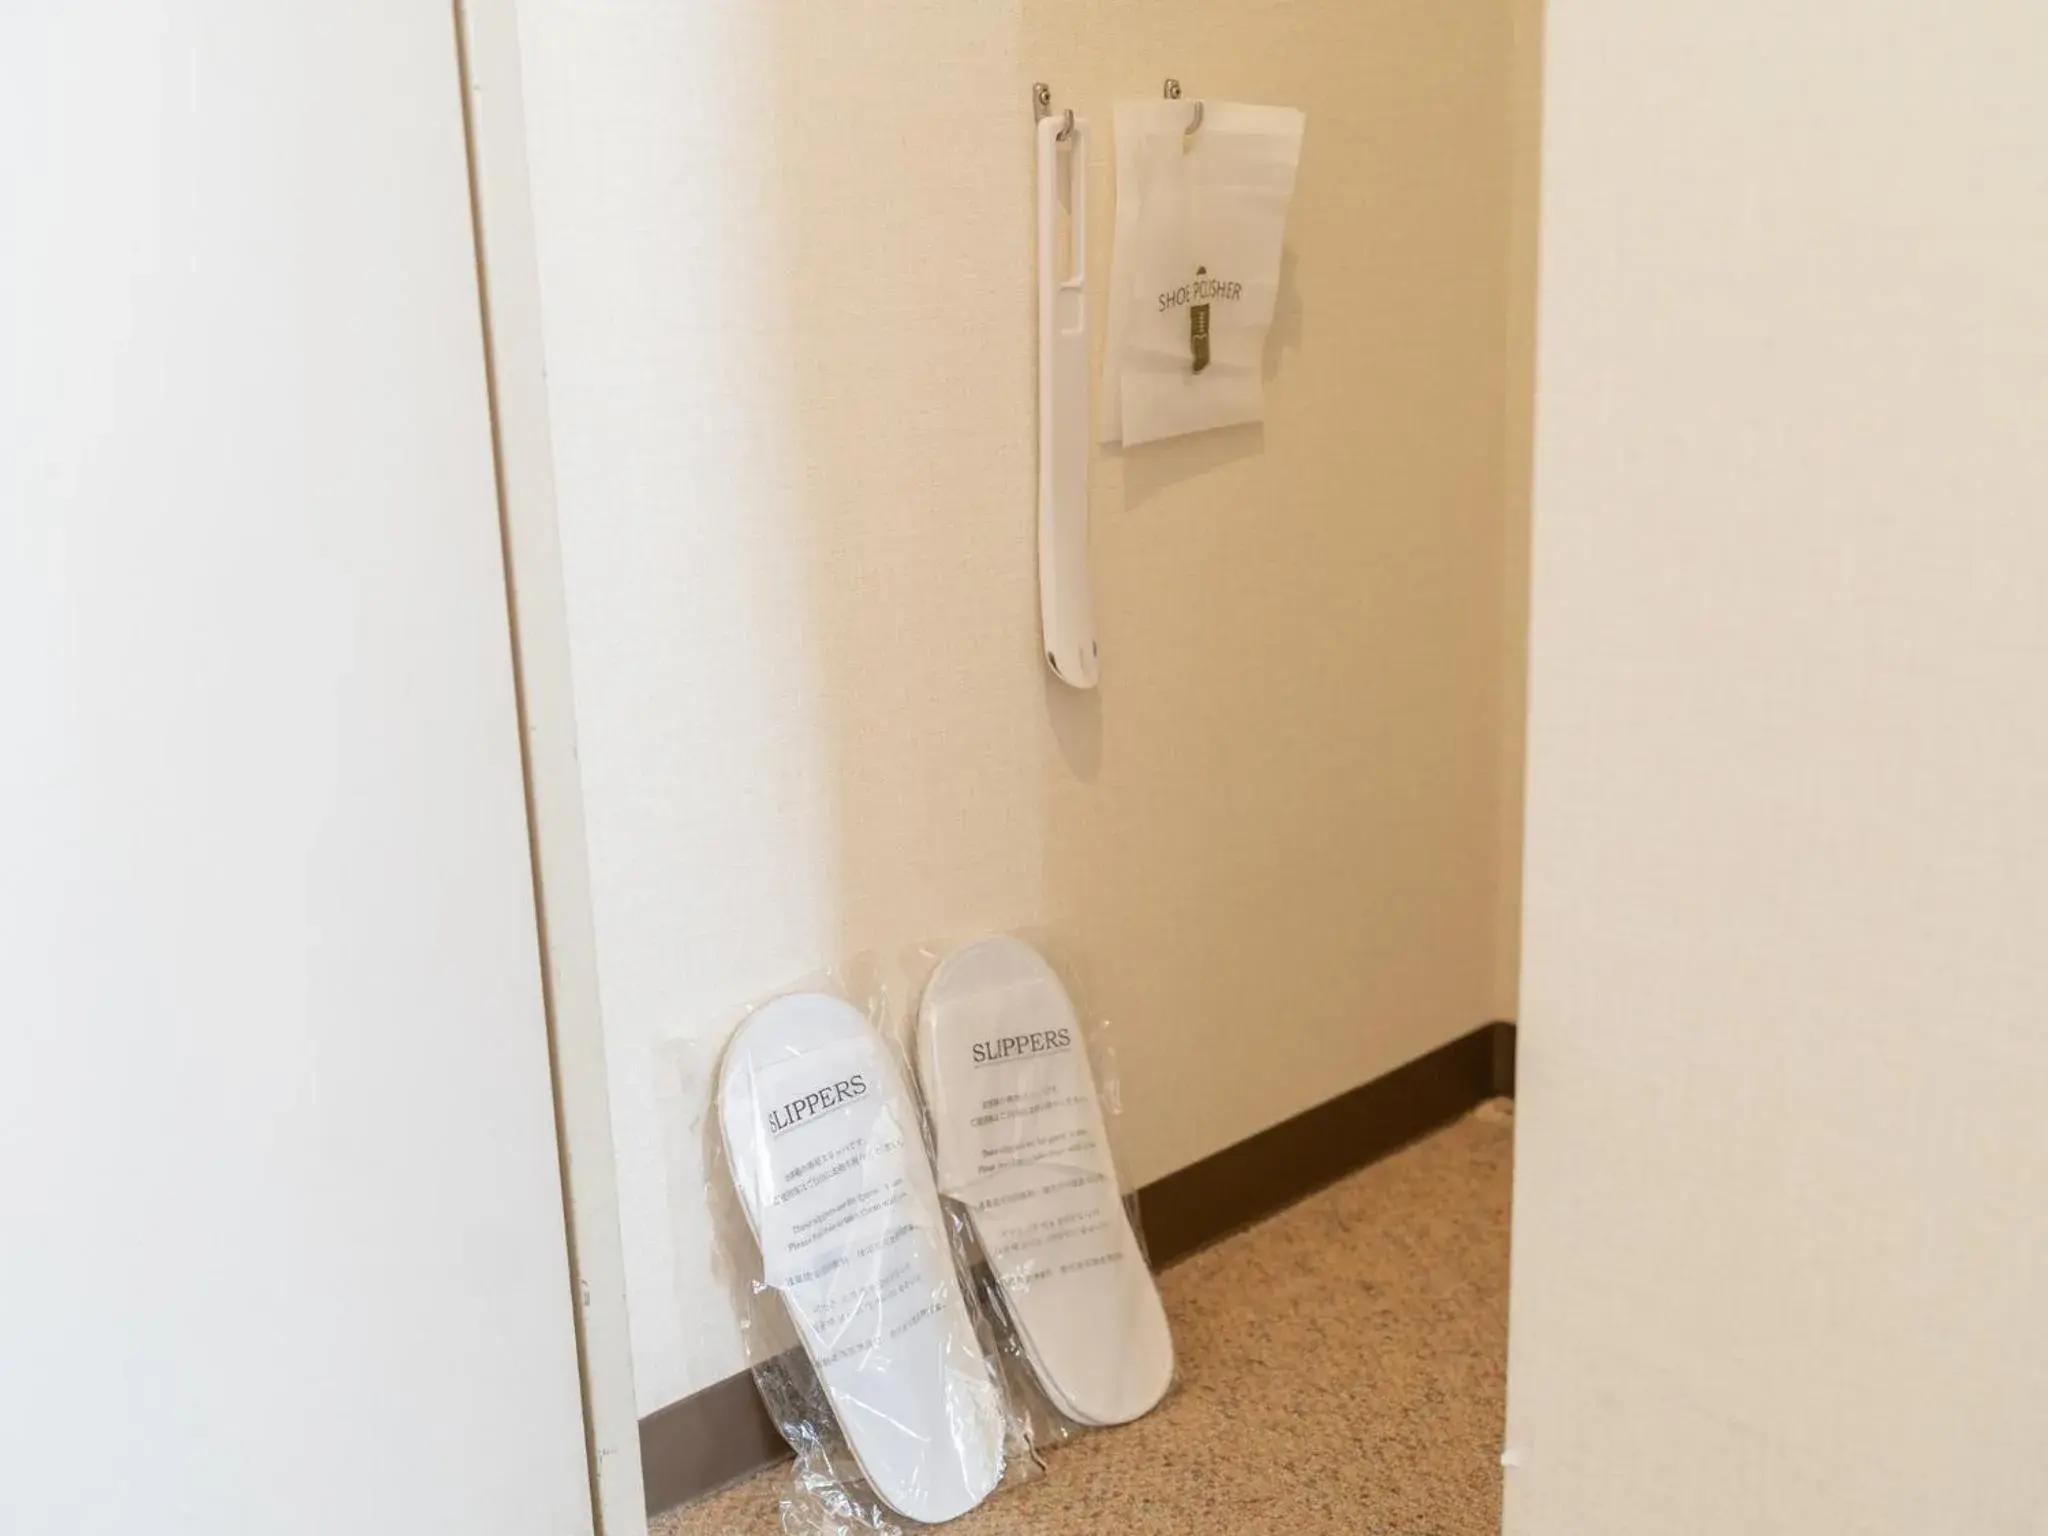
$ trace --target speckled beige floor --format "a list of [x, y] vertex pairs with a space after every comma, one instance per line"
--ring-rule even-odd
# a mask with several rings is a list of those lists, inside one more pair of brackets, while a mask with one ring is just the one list
[[[1037, 1479], [999, 1491], [980, 1509], [946, 1528], [950, 1536], [1056, 1536], [1097, 1532], [1232, 1536], [1333, 1532], [1439, 1536], [1493, 1536], [1499, 1529], [1511, 1154], [1511, 1109], [1498, 1103], [1165, 1272], [1161, 1282], [1175, 1329], [1181, 1377], [1169, 1401], [1144, 1420], [1052, 1452]], [[655, 1522], [652, 1536], [728, 1536], [780, 1530], [778, 1503], [785, 1469], [776, 1469]]]

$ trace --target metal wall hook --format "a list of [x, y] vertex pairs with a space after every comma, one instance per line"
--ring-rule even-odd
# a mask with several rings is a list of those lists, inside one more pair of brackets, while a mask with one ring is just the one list
[[[1033, 87], [1032, 97], [1033, 101], [1034, 120], [1042, 120], [1050, 115], [1052, 94], [1049, 84], [1037, 81]], [[1074, 132], [1075, 119], [1073, 109], [1064, 109], [1062, 127], [1056, 132], [1056, 139], [1062, 142], [1069, 140]]]
[[[1202, 127], [1204, 119], [1204, 103], [1197, 99], [1193, 104], [1192, 114], [1189, 122], [1184, 131], [1184, 136], [1193, 134]], [[1177, 78], [1168, 77], [1164, 83], [1164, 97], [1169, 100], [1182, 100], [1182, 87]]]

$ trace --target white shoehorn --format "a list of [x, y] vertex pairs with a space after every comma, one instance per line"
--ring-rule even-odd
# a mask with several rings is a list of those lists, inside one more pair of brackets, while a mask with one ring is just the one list
[[998, 1390], [964, 1301], [913, 1102], [887, 1047], [858, 1009], [836, 996], [808, 992], [779, 998], [752, 1013], [738, 1028], [721, 1065], [718, 1113], [734, 1183], [761, 1249], [766, 1280], [780, 1291], [851, 1451], [876, 1496], [901, 1515], [935, 1525], [978, 1506], [1002, 1477], [1005, 1422]]
[[[1069, 113], [1042, 119], [1037, 130], [1039, 393], [1038, 540], [1042, 633], [1047, 664], [1058, 679], [1081, 690], [1095, 688], [1099, 677], [1099, 655], [1088, 558], [1088, 484], [1091, 369], [1090, 310], [1086, 265], [1089, 136], [1087, 123]], [[1069, 214], [1068, 260], [1060, 261], [1059, 216], [1062, 184], [1066, 189]]]
[[1171, 1384], [1175, 1358], [1163, 1304], [1121, 1199], [1079, 1021], [1058, 975], [1036, 950], [1015, 938], [996, 936], [965, 946], [940, 963], [926, 989], [920, 1012], [917, 1064], [936, 1134], [940, 1188], [965, 1206], [1032, 1371], [1054, 1407], [1079, 1423], [1098, 1426], [1127, 1423], [1155, 1407]]

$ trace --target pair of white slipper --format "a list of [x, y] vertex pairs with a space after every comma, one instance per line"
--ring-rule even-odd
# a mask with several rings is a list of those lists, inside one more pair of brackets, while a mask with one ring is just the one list
[[941, 1190], [963, 1206], [989, 1265], [1020, 1349], [1050, 1404], [1081, 1425], [1125, 1424], [1156, 1405], [1171, 1383], [1174, 1353], [1162, 1303], [1122, 1203], [1079, 1021], [1059, 977], [1031, 945], [1001, 935], [956, 950], [933, 973], [920, 1006], [915, 1056], [937, 1154], [937, 1175], [926, 1155], [918, 1111], [889, 1048], [856, 1007], [824, 992], [786, 995], [749, 1014], [730, 1043], [720, 1072], [719, 1117], [734, 1183], [761, 1249], [766, 1282], [781, 1291], [850, 1451], [876, 1495], [899, 1514], [932, 1524], [975, 1508], [1002, 1480], [1007, 1414], [957, 1278], [939, 1199]]

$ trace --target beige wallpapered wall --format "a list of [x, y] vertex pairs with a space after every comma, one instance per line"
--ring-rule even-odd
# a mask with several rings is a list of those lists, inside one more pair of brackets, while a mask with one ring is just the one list
[[1507, 1528], [1515, 1536], [1919, 1536], [2044, 1529], [2048, 1146], [2042, 982], [2047, 915], [2048, 453], [2048, 96], [2048, 9], [1987, 0], [1863, 9], [1854, 28], [1820, 0], [1583, 0], [1554, 7], [1548, 58], [1524, 1007], [1517, 1149]]
[[[1085, 964], [1091, 1008], [1113, 1019], [1127, 1110], [1118, 1133], [1126, 1177], [1150, 1181], [1512, 1010], [1519, 760], [1517, 391], [1526, 367], [1517, 156], [1526, 3], [1049, 0], [521, 4], [525, 86], [569, 624], [641, 1410], [648, 1412], [741, 1367], [743, 1355], [713, 1261], [691, 1124], [718, 1029], [738, 1005], [849, 953], [1021, 924], [1052, 928]], [[1300, 105], [1309, 123], [1268, 376], [1267, 423], [1097, 458], [1092, 511], [1104, 684], [1088, 698], [1049, 681], [1036, 645], [1030, 82], [1095, 120], [1097, 280], [1108, 264], [1112, 103], [1157, 92], [1168, 74], [1193, 94]]]

